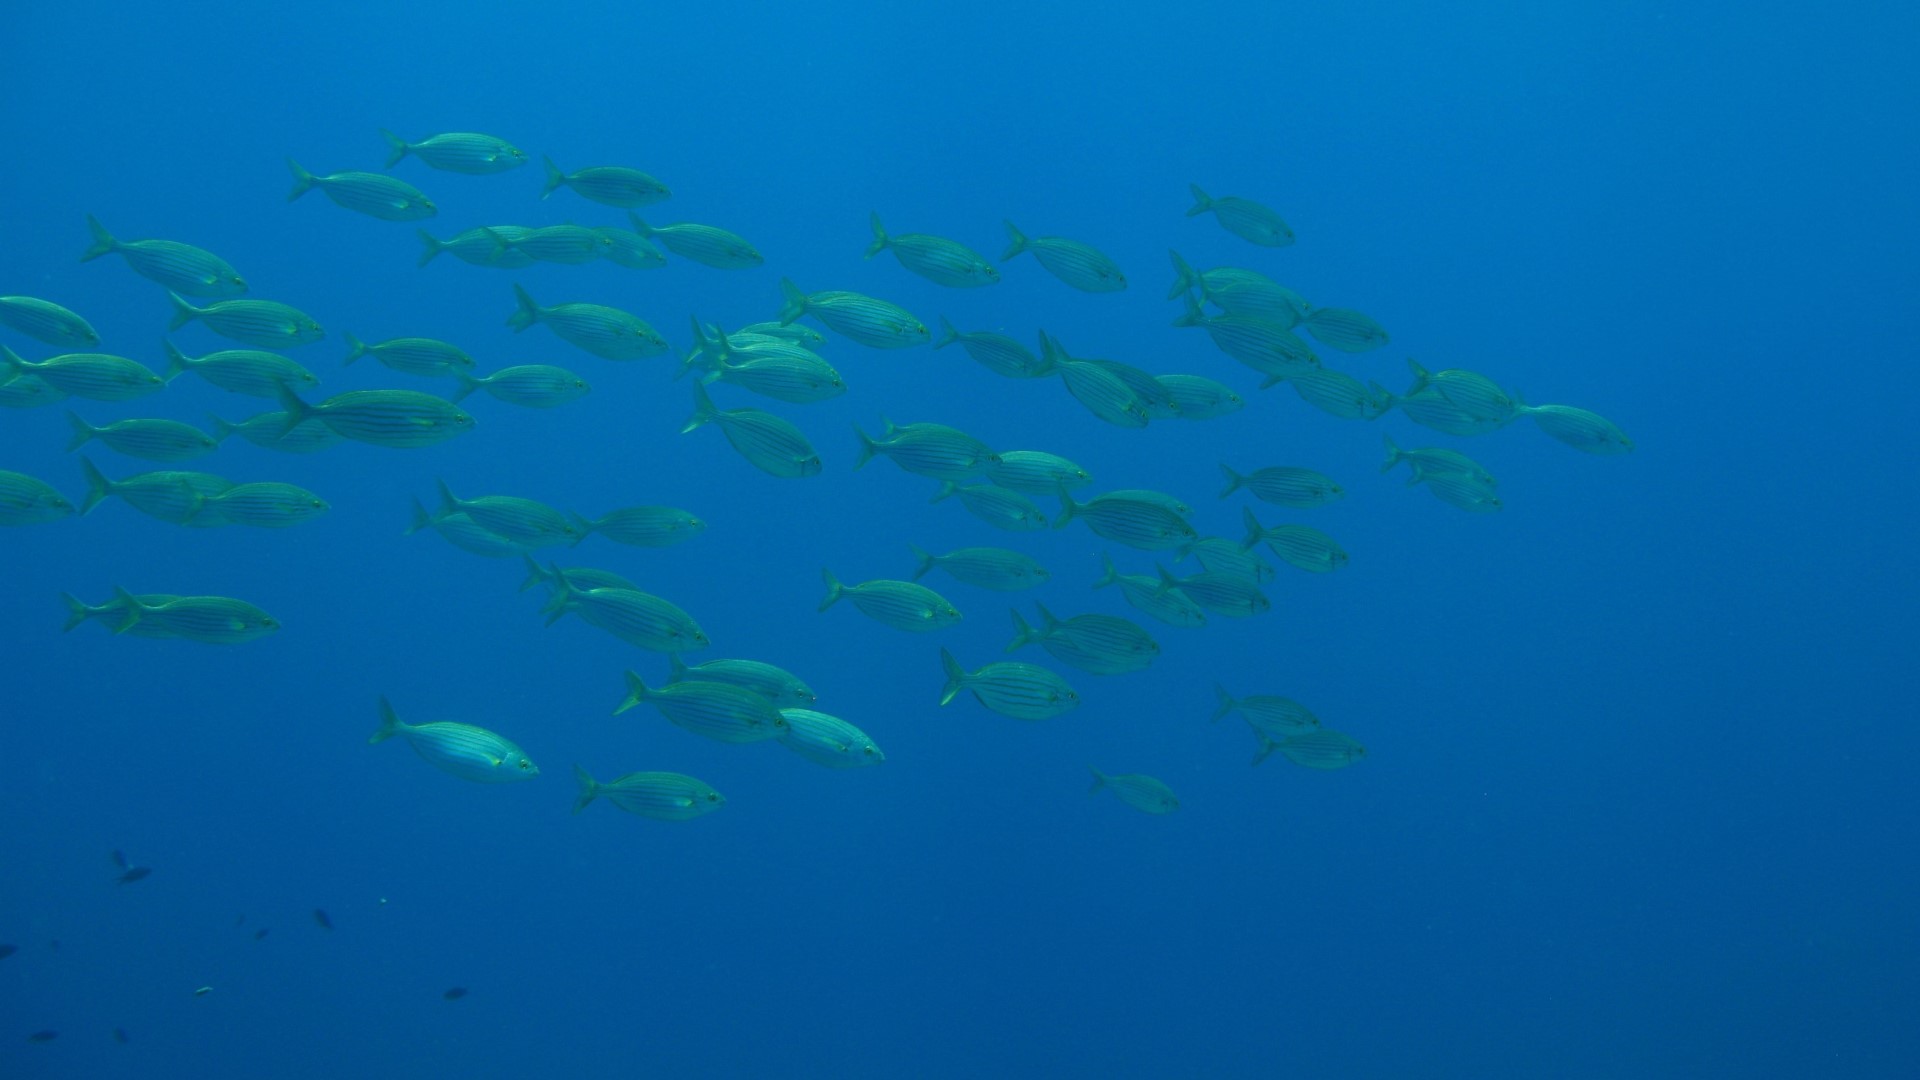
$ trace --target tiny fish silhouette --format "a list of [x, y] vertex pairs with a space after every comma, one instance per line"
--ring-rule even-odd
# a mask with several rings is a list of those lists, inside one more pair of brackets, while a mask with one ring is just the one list
[[131, 867], [117, 877], [118, 884], [126, 884], [144, 879], [151, 874], [152, 869], [148, 867]]
[[466, 988], [462, 987], [452, 987], [445, 991], [442, 996], [445, 1000], [452, 1001], [458, 1000], [466, 996], [468, 992]]
[[37, 1043], [42, 1043], [51, 1041], [58, 1037], [58, 1032], [51, 1029], [45, 1029], [33, 1033], [27, 1036], [27, 1041]]
[[324, 910], [315, 908], [313, 912], [313, 918], [316, 924], [321, 928], [329, 931], [333, 929], [333, 925], [329, 916]]
[[123, 1045], [129, 1042], [129, 1037], [123, 1028], [114, 1028], [112, 1034], [114, 1040], [118, 1043]]
[[16, 953], [18, 950], [17, 946], [10, 944], [0, 944], [0, 959], [4, 959]]
[[269, 934], [269, 928], [259, 928], [253, 935], [253, 940], [259, 941]]

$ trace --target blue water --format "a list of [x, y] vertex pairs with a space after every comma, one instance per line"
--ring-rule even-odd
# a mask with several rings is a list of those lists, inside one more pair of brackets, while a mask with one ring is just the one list
[[[481, 364], [562, 363], [594, 383], [588, 399], [544, 413], [474, 397], [475, 433], [425, 451], [346, 445], [303, 459], [232, 442], [191, 468], [315, 489], [333, 512], [289, 531], [180, 529], [111, 500], [85, 518], [4, 532], [1, 867], [0, 1064], [4, 1077], [677, 1076], [1911, 1076], [1920, 1066], [1920, 824], [1913, 793], [1912, 354], [1916, 19], [1866, 5], [1214, 6], [1024, 4], [1015, 14], [802, 6], [573, 4], [489, 9], [234, 5], [10, 8], [0, 291], [48, 297], [86, 314], [109, 349], [160, 367], [167, 298], [112, 257], [80, 265], [89, 211], [124, 238], [179, 238], [225, 255], [262, 296], [315, 314], [330, 336], [295, 353], [330, 390], [435, 385], [342, 357], [341, 335], [451, 339]], [[1331, 576], [1281, 569], [1271, 614], [1184, 631], [1149, 623], [1164, 653], [1145, 675], [1069, 675], [1084, 707], [1038, 725], [937, 701], [940, 644], [977, 667], [1010, 638], [1009, 602], [1132, 615], [1094, 581], [1103, 549], [1138, 574], [1152, 562], [1083, 530], [1002, 535], [884, 461], [855, 472], [853, 426], [885, 417], [956, 424], [999, 448], [1066, 453], [1106, 487], [1158, 487], [1193, 502], [1201, 531], [1238, 536], [1243, 495], [1219, 502], [1217, 466], [1309, 465], [1341, 480], [1348, 498], [1318, 511], [1257, 510], [1331, 532], [1353, 557]], [[1100, 424], [1052, 382], [1003, 381], [953, 349], [880, 352], [829, 336], [848, 396], [794, 407], [717, 387], [723, 407], [766, 407], [800, 423], [827, 461], [823, 476], [784, 482], [752, 470], [713, 429], [678, 434], [691, 402], [667, 358], [618, 365], [504, 324], [516, 280], [543, 302], [600, 301], [638, 312], [684, 351], [690, 313], [732, 326], [773, 315], [783, 274], [809, 290], [851, 289], [1029, 341], [1042, 326], [1077, 353], [1229, 380], [1251, 403], [1233, 418], [1128, 431]], [[589, 540], [562, 561], [619, 570], [696, 614], [722, 656], [759, 657], [795, 670], [887, 752], [880, 768], [829, 772], [779, 748], [706, 742], [644, 708], [613, 719], [627, 667], [655, 680], [667, 664], [571, 618], [545, 629], [519, 568], [401, 532], [436, 480], [593, 513], [644, 502], [687, 506], [710, 523], [696, 542], [659, 552]], [[380, 167], [380, 129], [491, 131], [568, 168], [627, 163], [664, 178], [676, 194], [646, 216], [732, 228], [768, 257], [754, 272], [543, 265], [508, 273], [442, 259], [418, 270], [413, 229], [286, 194], [288, 154], [318, 172]], [[1170, 323], [1168, 248], [1200, 266], [1243, 265], [1384, 323], [1391, 346], [1327, 363], [1402, 389], [1407, 354], [1606, 415], [1636, 440], [1629, 457], [1584, 456], [1522, 422], [1474, 440], [1323, 415]], [[850, 581], [909, 574], [909, 545], [1005, 544], [1035, 554], [1055, 579], [1029, 598], [931, 579], [967, 616], [952, 632], [912, 637], [819, 602], [821, 566]], [[61, 590], [99, 601], [114, 588], [247, 598], [282, 620], [279, 635], [231, 648], [61, 630]], [[539, 168], [472, 178], [405, 161], [393, 171], [437, 200], [436, 235], [484, 224], [621, 223], [624, 215], [564, 192], [541, 202]], [[534, 783], [483, 787], [437, 772], [397, 743], [368, 747], [382, 693], [410, 720], [459, 719], [502, 730], [543, 766]], [[1214, 684], [1297, 698], [1370, 751], [1346, 771], [1249, 764], [1256, 741], [1237, 719], [1209, 725]], [[640, 768], [690, 772], [727, 793], [722, 811], [683, 825], [570, 806], [575, 761], [604, 778]], [[1378, 472], [1382, 435], [1468, 451], [1500, 478], [1504, 513], [1470, 516]], [[952, 235], [999, 262], [1001, 285], [948, 291], [863, 253], [870, 210], [896, 231]], [[1024, 256], [1001, 263], [1002, 220], [1103, 248], [1132, 279], [1120, 295], [1077, 294]], [[0, 415], [0, 464], [83, 493], [59, 407]], [[1280, 209], [1300, 240], [1265, 250], [1184, 213], [1190, 181]], [[188, 378], [141, 402], [74, 404], [85, 418], [244, 416], [273, 407]], [[1087, 765], [1165, 779], [1183, 809], [1154, 818], [1087, 791]], [[157, 467], [96, 446], [86, 451], [113, 477]], [[224, 344], [196, 325], [172, 335], [193, 356]], [[116, 887], [114, 848], [155, 872]], [[59, 351], [0, 330], [29, 359]]]

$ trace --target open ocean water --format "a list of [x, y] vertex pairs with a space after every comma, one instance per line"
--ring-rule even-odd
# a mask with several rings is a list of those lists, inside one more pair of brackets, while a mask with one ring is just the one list
[[[320, 377], [307, 402], [352, 390], [457, 386], [345, 357], [344, 336], [449, 340], [489, 372], [514, 363], [561, 364], [593, 390], [552, 410], [469, 396], [473, 431], [424, 449], [342, 444], [299, 457], [231, 439], [193, 463], [149, 463], [95, 443], [68, 454], [69, 421], [244, 419], [280, 406], [182, 375], [153, 397], [0, 410], [0, 464], [83, 500], [82, 454], [111, 478], [179, 468], [309, 488], [332, 509], [289, 529], [181, 527], [111, 497], [87, 515], [0, 530], [0, 721], [0, 1077], [650, 1077], [1896, 1077], [1920, 1075], [1920, 819], [1915, 810], [1913, 465], [1917, 18], [1894, 5], [641, 5], [565, 5], [14, 5], [7, 7], [0, 294], [47, 298], [85, 316], [108, 351], [164, 371], [163, 337], [191, 356], [238, 346], [196, 323], [169, 333], [166, 293], [111, 255], [82, 264], [90, 213], [122, 239], [171, 238], [219, 253], [265, 298], [311, 313], [327, 336], [286, 352]], [[671, 549], [589, 540], [540, 557], [617, 572], [692, 613], [713, 643], [685, 659], [758, 658], [796, 673], [886, 754], [877, 767], [828, 770], [782, 747], [704, 740], [645, 705], [616, 717], [628, 669], [657, 686], [669, 662], [570, 616], [547, 628], [521, 566], [404, 530], [442, 478], [463, 497], [517, 495], [590, 516], [637, 504], [685, 507], [707, 528]], [[693, 379], [674, 380], [695, 317], [731, 329], [778, 314], [783, 276], [805, 291], [856, 290], [961, 328], [1228, 383], [1247, 405], [1219, 419], [1104, 424], [1050, 378], [1003, 379], [953, 347], [880, 350], [825, 332], [845, 395], [793, 405], [713, 383], [716, 402], [785, 416], [819, 449], [820, 475], [784, 480], [755, 469], [711, 425], [684, 435]], [[1003, 533], [889, 461], [852, 466], [882, 420], [952, 424], [996, 449], [1061, 453], [1093, 476], [1075, 498], [1125, 487], [1177, 495], [1200, 535], [1243, 536], [1242, 514], [1324, 530], [1351, 558], [1331, 574], [1274, 563], [1269, 612], [1174, 628], [1092, 588], [1105, 552], [1128, 574], [1198, 566], [1070, 528]], [[1631, 454], [1581, 454], [1526, 418], [1472, 437], [1324, 413], [1178, 326], [1170, 248], [1197, 268], [1244, 267], [1386, 328], [1385, 347], [1351, 354], [1308, 340], [1326, 367], [1406, 392], [1407, 362], [1482, 373], [1529, 402], [1591, 409], [1631, 436]], [[673, 191], [644, 218], [728, 228], [765, 255], [761, 267], [426, 264], [417, 238], [488, 225], [626, 225], [625, 211], [542, 186], [541, 160], [645, 169]], [[382, 221], [289, 189], [288, 156], [317, 173], [383, 170], [382, 131], [498, 135], [530, 160], [497, 176], [393, 165], [438, 208], [422, 222]], [[820, 613], [822, 567], [849, 583], [912, 576], [912, 546], [1014, 548], [1052, 574], [1025, 594], [925, 577], [964, 617], [932, 634], [904, 634], [842, 603]], [[63, 591], [100, 604], [115, 590], [242, 598], [274, 616], [279, 632], [224, 646], [63, 625]], [[406, 721], [457, 720], [500, 732], [540, 767], [528, 783], [476, 784], [437, 770], [397, 740], [369, 746], [384, 695]], [[1096, 675], [1006, 642], [1037, 600], [1056, 613], [1132, 617], [1161, 647], [1147, 671]], [[1334, 771], [1268, 757], [1238, 715], [1213, 724], [1214, 688], [1294, 698], [1367, 752]], [[970, 670], [998, 659], [1042, 663], [1071, 682], [1081, 706], [1037, 723], [940, 697], [943, 646]], [[516, 283], [543, 304], [606, 303], [649, 321], [670, 352], [616, 363], [507, 321]], [[603, 781], [640, 769], [694, 775], [727, 800], [697, 821], [646, 820], [601, 801], [571, 817], [576, 762]], [[1381, 469], [1384, 439], [1466, 453], [1498, 479], [1499, 512], [1470, 514]], [[866, 251], [873, 211], [895, 232], [947, 236], [987, 256], [998, 284], [948, 289]], [[1007, 246], [1003, 223], [1095, 245], [1126, 273], [1124, 292], [1079, 292]], [[1220, 494], [1220, 465], [1318, 469], [1345, 497], [1307, 510]], [[1296, 242], [1260, 247], [1187, 210], [1190, 184], [1277, 210]], [[1179, 809], [1149, 815], [1090, 785], [1089, 767], [1163, 780]], [[0, 325], [0, 342], [32, 363], [66, 351]]]

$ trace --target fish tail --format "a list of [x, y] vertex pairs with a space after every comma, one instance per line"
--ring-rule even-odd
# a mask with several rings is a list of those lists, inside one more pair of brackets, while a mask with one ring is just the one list
[[484, 233], [493, 243], [493, 248], [489, 254], [489, 261], [497, 261], [511, 247], [513, 242], [509, 240], [492, 227], [482, 227], [480, 231]]
[[162, 374], [163, 381], [170, 383], [173, 379], [186, 372], [189, 367], [189, 358], [176, 346], [168, 339], [163, 339], [163, 348], [167, 357], [167, 365]]
[[1217, 722], [1231, 713], [1237, 704], [1235, 700], [1221, 684], [1216, 682], [1214, 686], [1218, 702], [1217, 707], [1211, 718], [1212, 722]]
[[169, 325], [169, 329], [177, 329], [184, 326], [202, 314], [202, 309], [197, 309], [176, 293], [169, 290], [168, 295], [174, 307], [174, 312]]
[[137, 598], [122, 587], [114, 586], [115, 600], [122, 605], [125, 618], [116, 626], [112, 628], [115, 634], [122, 634], [139, 622], [141, 616], [149, 610], [147, 606], [142, 604]]
[[68, 453], [76, 450], [92, 439], [98, 430], [89, 424], [72, 411], [68, 411], [66, 415], [73, 429], [72, 436], [67, 447]]
[[287, 416], [280, 433], [282, 437], [290, 433], [302, 423], [317, 416], [316, 409], [300, 399], [284, 381], [276, 381], [275, 386], [277, 395]]
[[1089, 794], [1096, 793], [1106, 786], [1108, 778], [1099, 770], [1089, 765], [1090, 771], [1094, 779], [1092, 784], [1089, 790]]
[[1256, 766], [1260, 764], [1270, 756], [1272, 752], [1278, 748], [1278, 743], [1261, 733], [1261, 748], [1249, 764]]
[[942, 314], [940, 318], [941, 336], [932, 344], [935, 351], [959, 340], [959, 330]]
[[808, 297], [789, 278], [783, 277], [780, 282], [783, 298], [783, 302], [778, 318], [782, 326], [790, 325], [807, 311]]
[[1001, 257], [1002, 263], [1027, 250], [1029, 246], [1028, 240], [1009, 219], [1003, 221], [1009, 235], [1009, 245]]
[[1383, 432], [1383, 437], [1387, 455], [1386, 459], [1381, 468], [1382, 473], [1391, 471], [1404, 457], [1391, 435]]
[[960, 491], [958, 484], [949, 480], [942, 481], [939, 490], [928, 502], [937, 503], [952, 497]]
[[1243, 509], [1243, 524], [1249, 533], [1241, 543], [1242, 550], [1250, 550], [1266, 537], [1266, 530], [1258, 521], [1251, 507]]
[[112, 493], [113, 485], [97, 468], [89, 459], [83, 456], [81, 460], [84, 475], [88, 490], [81, 507], [80, 512], [83, 516], [89, 513], [102, 501]]
[[875, 238], [865, 252], [865, 258], [869, 259], [887, 248], [890, 244], [890, 240], [885, 231], [877, 212], [870, 212], [870, 224]]
[[966, 677], [966, 673], [951, 652], [943, 647], [941, 651], [941, 661], [946, 680], [941, 692], [940, 705], [947, 705], [963, 689]]
[[576, 546], [600, 528], [601, 522], [588, 518], [573, 511], [567, 511], [565, 516], [575, 529], [577, 535], [570, 546]]
[[614, 715], [618, 715], [638, 705], [647, 699], [652, 693], [637, 674], [630, 670], [623, 673], [628, 689], [628, 694], [614, 711]]
[[368, 740], [368, 744], [377, 744], [402, 733], [405, 726], [396, 713], [387, 698], [383, 695], [379, 700], [381, 719], [380, 726]]
[[406, 141], [389, 130], [382, 128], [381, 133], [390, 148], [384, 167], [390, 169], [409, 153], [410, 148]]
[[94, 609], [70, 593], [63, 592], [62, 596], [68, 610], [68, 615], [63, 627], [63, 632], [68, 632], [84, 623], [93, 613]]
[[827, 594], [817, 607], [818, 611], [824, 612], [841, 598], [845, 592], [845, 586], [836, 579], [829, 569], [823, 568], [822, 573], [822, 579], [828, 590]]
[[936, 564], [936, 558], [917, 545], [909, 544], [910, 548], [917, 561], [917, 566], [911, 580], [918, 580], [933, 569]]
[[553, 592], [541, 610], [548, 615], [546, 625], [551, 626], [571, 610], [572, 603], [578, 592], [556, 563], [548, 562], [545, 579], [553, 588]]
[[1102, 552], [1103, 577], [1091, 587], [1097, 589], [1120, 583], [1120, 577], [1116, 567], [1108, 553]]
[[1219, 498], [1224, 499], [1244, 485], [1246, 479], [1224, 463], [1220, 463], [1220, 468], [1226, 478], [1228, 486], [1220, 493]]
[[636, 233], [645, 238], [650, 238], [656, 235], [656, 230], [647, 224], [633, 211], [629, 209], [628, 214], [631, 226]]
[[1195, 285], [1200, 282], [1199, 276], [1177, 251], [1170, 250], [1169, 254], [1176, 274], [1176, 280], [1166, 296], [1171, 300], [1190, 290]]
[[464, 369], [457, 368], [452, 371], [460, 386], [449, 398], [454, 402], [461, 402], [477, 389], [483, 385], [482, 380], [475, 378]]
[[0, 383], [30, 373], [30, 369], [26, 365], [22, 358], [7, 346], [0, 344], [0, 365], [4, 365], [7, 370], [6, 379], [0, 379]]
[[81, 256], [79, 261], [85, 262], [120, 249], [118, 242], [102, 224], [93, 215], [87, 214], [87, 221], [92, 239], [92, 243]]
[[1178, 590], [1179, 583], [1168, 568], [1162, 564], [1156, 563], [1156, 568], [1161, 583], [1154, 588], [1153, 596], [1165, 595], [1169, 590]]
[[861, 441], [861, 447], [854, 464], [854, 469], [858, 470], [874, 457], [879, 451], [879, 445], [856, 423], [853, 427]]
[[350, 350], [349, 354], [343, 359], [343, 365], [350, 365], [363, 356], [368, 354], [369, 348], [365, 343], [350, 333], [343, 333], [343, 337]]
[[301, 166], [289, 156], [285, 161], [294, 179], [294, 185], [287, 196], [287, 201], [291, 202], [298, 199], [308, 191], [315, 187], [317, 182], [316, 177]]
[[1426, 369], [1413, 358], [1408, 356], [1407, 363], [1415, 381], [1413, 386], [1402, 396], [1407, 397], [1412, 397], [1418, 394], [1431, 385], [1431, 372]]
[[550, 157], [542, 156], [546, 172], [545, 184], [541, 196], [543, 200], [549, 197], [553, 192], [566, 185], [567, 181], [565, 174], [551, 161]]
[[437, 489], [440, 497], [439, 515], [445, 516], [460, 512], [462, 508], [457, 498], [443, 479], [436, 478]]
[[1186, 211], [1186, 216], [1190, 217], [1199, 215], [1213, 209], [1213, 200], [1207, 193], [1196, 184], [1189, 184], [1190, 191], [1195, 200], [1195, 204]]
[[668, 682], [670, 684], [686, 680], [689, 671], [688, 667], [680, 657], [679, 653], [669, 653], [670, 671]]
[[1184, 312], [1170, 323], [1176, 327], [1189, 327], [1201, 325], [1204, 318], [1204, 313], [1199, 303], [1190, 292], [1184, 294]]
[[1049, 611], [1042, 603], [1035, 601], [1036, 609], [1042, 620], [1042, 633], [1049, 633], [1062, 625], [1060, 620]]
[[435, 522], [433, 518], [422, 503], [415, 497], [411, 500], [413, 512], [411, 522], [407, 529], [403, 532], [403, 536], [411, 536], [425, 529], [432, 528]]
[[693, 393], [695, 405], [694, 413], [682, 427], [681, 433], [687, 433], [718, 418], [719, 413], [716, 407], [700, 383], [696, 382], [693, 387]]
[[[599, 785], [585, 769], [576, 764], [573, 769], [579, 789], [572, 811], [576, 815], [598, 798]], [[550, 160], [547, 165], [552, 168]]]
[[1042, 639], [1044, 635], [1036, 630], [1028, 623], [1017, 609], [1011, 609], [1015, 632], [1015, 639], [1002, 651], [1011, 653], [1026, 645]]
[[529, 555], [523, 553], [523, 558], [528, 571], [528, 576], [519, 587], [519, 591], [523, 592], [550, 580], [549, 574]]
[[208, 421], [214, 430], [213, 437], [216, 443], [222, 443], [238, 430], [238, 426], [216, 415], [208, 414]]
[[[532, 325], [540, 320], [541, 310], [523, 287], [517, 283], [513, 285], [517, 306], [516, 311], [507, 319], [507, 325], [518, 332]], [[495, 233], [496, 244], [499, 239]]]
[[423, 250], [417, 261], [417, 267], [424, 267], [445, 249], [446, 245], [422, 228], [416, 230], [416, 234], [423, 244]]
[[1054, 529], [1063, 528], [1084, 509], [1084, 504], [1076, 503], [1063, 480], [1058, 484], [1058, 496], [1062, 503], [1062, 512], [1052, 525]]
[[1285, 376], [1274, 374], [1267, 377], [1259, 384], [1259, 389], [1264, 390], [1271, 388], [1287, 381]]

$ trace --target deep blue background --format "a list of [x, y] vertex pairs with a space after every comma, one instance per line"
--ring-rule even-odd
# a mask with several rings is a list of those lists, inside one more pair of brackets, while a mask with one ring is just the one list
[[[7, 8], [0, 292], [45, 296], [87, 314], [112, 350], [159, 366], [166, 297], [112, 258], [79, 265], [88, 211], [125, 238], [176, 237], [222, 253], [267, 297], [313, 312], [330, 337], [297, 353], [329, 389], [426, 385], [368, 363], [342, 370], [340, 335], [446, 337], [482, 363], [561, 362], [594, 382], [591, 398], [548, 413], [472, 398], [478, 432], [438, 448], [283, 457], [234, 441], [194, 468], [310, 486], [336, 507], [290, 532], [177, 529], [112, 500], [89, 517], [0, 535], [6, 767], [0, 777], [0, 969], [0, 1074], [11, 1076], [1054, 1075], [1911, 1075], [1920, 1059], [1912, 608], [1915, 20], [1846, 5], [1137, 6], [1021, 4], [1017, 14], [738, 4], [635, 13], [628, 3], [513, 6], [36, 5]], [[936, 700], [937, 644], [817, 604], [821, 565], [850, 581], [908, 574], [908, 547], [1010, 542], [1050, 566], [1049, 607], [1125, 613], [1113, 592], [1088, 593], [1106, 544], [1081, 528], [1010, 539], [884, 462], [854, 474], [851, 428], [880, 416], [957, 424], [997, 446], [1067, 453], [1107, 487], [1161, 487], [1196, 504], [1202, 529], [1236, 535], [1243, 496], [1218, 503], [1217, 462], [1315, 466], [1347, 484], [1343, 505], [1292, 515], [1337, 535], [1353, 562], [1325, 578], [1283, 570], [1267, 617], [1157, 633], [1165, 655], [1147, 675], [1074, 678], [1086, 707], [1037, 726]], [[543, 302], [593, 300], [636, 310], [683, 350], [689, 313], [735, 325], [773, 314], [783, 273], [810, 290], [849, 288], [1027, 340], [1043, 326], [1075, 352], [1228, 379], [1255, 400], [1230, 420], [1103, 427], [1052, 384], [1001, 381], [955, 350], [882, 352], [830, 342], [853, 392], [830, 404], [782, 407], [719, 387], [723, 406], [768, 406], [800, 422], [827, 458], [825, 476], [790, 483], [752, 471], [713, 430], [677, 435], [690, 403], [666, 358], [620, 366], [503, 325], [517, 280]], [[644, 710], [611, 719], [625, 666], [659, 678], [666, 665], [572, 619], [544, 630], [518, 570], [401, 530], [438, 475], [464, 493], [517, 493], [589, 513], [653, 501], [690, 507], [712, 523], [698, 543], [658, 553], [591, 540], [565, 560], [623, 571], [695, 612], [724, 656], [764, 657], [800, 673], [890, 756], [878, 770], [830, 773], [776, 747], [709, 744]], [[767, 254], [763, 269], [416, 266], [412, 228], [285, 196], [287, 154], [318, 172], [379, 168], [380, 129], [492, 131], [567, 168], [631, 163], [675, 189], [648, 217], [732, 227]], [[1198, 264], [1261, 268], [1320, 303], [1363, 308], [1394, 333], [1388, 350], [1329, 362], [1400, 388], [1407, 353], [1611, 416], [1639, 445], [1626, 459], [1582, 456], [1523, 423], [1474, 441], [1326, 417], [1169, 324], [1167, 248]], [[1103, 247], [1133, 280], [1122, 295], [1076, 294], [1021, 256], [990, 290], [945, 291], [863, 252], [868, 212], [999, 255], [1002, 219]], [[247, 597], [285, 622], [279, 636], [232, 649], [59, 630], [61, 589], [97, 600], [113, 587]], [[1360, 767], [1326, 775], [1251, 757], [1244, 725], [1208, 725], [1213, 683], [1299, 698], [1372, 751]], [[366, 747], [383, 692], [411, 719], [469, 719], [517, 738], [545, 771], [523, 786], [464, 785], [396, 746]], [[441, 205], [438, 235], [481, 224], [622, 221], [570, 192], [539, 201], [540, 168], [477, 178], [398, 166]], [[730, 796], [723, 812], [684, 826], [569, 808], [575, 760], [602, 776], [655, 767], [701, 775]], [[1383, 429], [1408, 445], [1459, 445], [1500, 476], [1504, 514], [1467, 516], [1377, 470]], [[0, 464], [83, 491], [59, 407], [0, 416]], [[1184, 211], [1189, 181], [1278, 207], [1300, 241], [1261, 250]], [[270, 407], [186, 378], [145, 402], [75, 406], [86, 418], [242, 416]], [[939, 579], [966, 622], [938, 638], [974, 667], [1006, 643], [1008, 598]], [[1155, 819], [1085, 795], [1086, 764], [1167, 779], [1184, 809]], [[137, 886], [111, 886], [110, 848], [158, 868]], [[221, 342], [193, 326], [173, 336], [195, 356]], [[110, 476], [155, 467], [92, 448]]]

